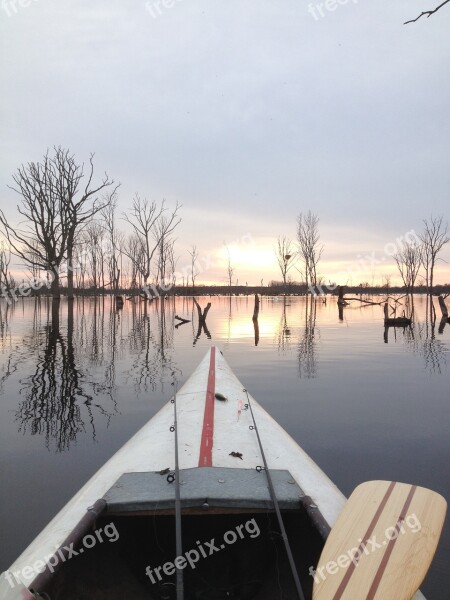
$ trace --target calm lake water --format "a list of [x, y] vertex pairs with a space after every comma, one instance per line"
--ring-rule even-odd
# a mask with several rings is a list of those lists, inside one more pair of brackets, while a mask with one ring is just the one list
[[[439, 331], [440, 312], [436, 301], [437, 318], [434, 326], [424, 297], [414, 297], [414, 327], [405, 329], [390, 329], [385, 340], [381, 306], [348, 306], [340, 317], [335, 299], [312, 302], [302, 298], [262, 298], [259, 320], [259, 341], [256, 347], [252, 320], [253, 298], [200, 298], [200, 304], [213, 303], [207, 319], [208, 331], [197, 331], [197, 315], [191, 299], [181, 298], [150, 304], [127, 302], [119, 312], [109, 298], [76, 299], [71, 313], [64, 299], [53, 318], [50, 300], [23, 299], [13, 306], [0, 303], [0, 368], [1, 524], [0, 571], [5, 570], [43, 527], [92, 474], [171, 397], [175, 386], [185, 382], [212, 343], [218, 345], [240, 380], [283, 427], [296, 439], [347, 496], [361, 480], [392, 479], [429, 487], [450, 498], [449, 456], [450, 434], [450, 325]], [[427, 580], [422, 588], [430, 600], [449, 600], [450, 527], [449, 520]], [[192, 321], [175, 329], [175, 313]]]

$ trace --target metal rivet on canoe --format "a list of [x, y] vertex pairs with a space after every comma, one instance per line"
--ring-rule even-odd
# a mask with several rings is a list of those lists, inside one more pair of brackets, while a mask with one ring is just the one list
[[225, 480], [221, 479], [219, 479], [218, 482], [221, 483], [225, 483]]

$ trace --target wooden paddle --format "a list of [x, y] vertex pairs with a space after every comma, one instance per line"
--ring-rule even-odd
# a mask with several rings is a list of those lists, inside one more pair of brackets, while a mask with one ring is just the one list
[[310, 574], [314, 576], [313, 600], [411, 600], [425, 577], [435, 553], [445, 518], [447, 503], [442, 496], [428, 489], [407, 484], [385, 481], [370, 481], [360, 485], [355, 489], [337, 520], [323, 549], [316, 572], [310, 569]]

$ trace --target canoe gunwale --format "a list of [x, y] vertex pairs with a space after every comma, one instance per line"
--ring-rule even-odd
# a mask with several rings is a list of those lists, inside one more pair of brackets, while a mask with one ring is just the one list
[[[72, 531], [53, 555], [62, 554], [67, 558], [69, 554], [66, 548], [76, 547], [87, 533], [93, 529], [98, 518], [106, 513], [107, 503], [103, 498], [97, 500], [93, 505], [87, 508], [86, 512]], [[50, 580], [64, 563], [64, 560], [58, 559], [52, 573], [47, 563], [45, 570], [34, 579], [29, 588], [32, 593], [46, 588]]]

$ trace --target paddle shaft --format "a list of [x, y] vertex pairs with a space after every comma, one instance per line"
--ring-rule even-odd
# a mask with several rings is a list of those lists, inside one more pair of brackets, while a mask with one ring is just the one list
[[[181, 507], [180, 488], [179, 471], [178, 448], [177, 414], [176, 401], [176, 392], [173, 399], [174, 409], [174, 423], [175, 445], [175, 515], [176, 537], [176, 556], [182, 556], [182, 542], [181, 519]], [[184, 593], [183, 570], [178, 568], [176, 570], [176, 582], [177, 600], [184, 600]]]
[[277, 517], [278, 522], [288, 558], [297, 593], [299, 600], [305, 600], [305, 598], [300, 581], [287, 535], [281, 513], [272, 480], [266, 459], [255, 418], [253, 412], [248, 392], [245, 388], [243, 391], [246, 393], [248, 405], [249, 406], [261, 454], [268, 483], [270, 493]]

